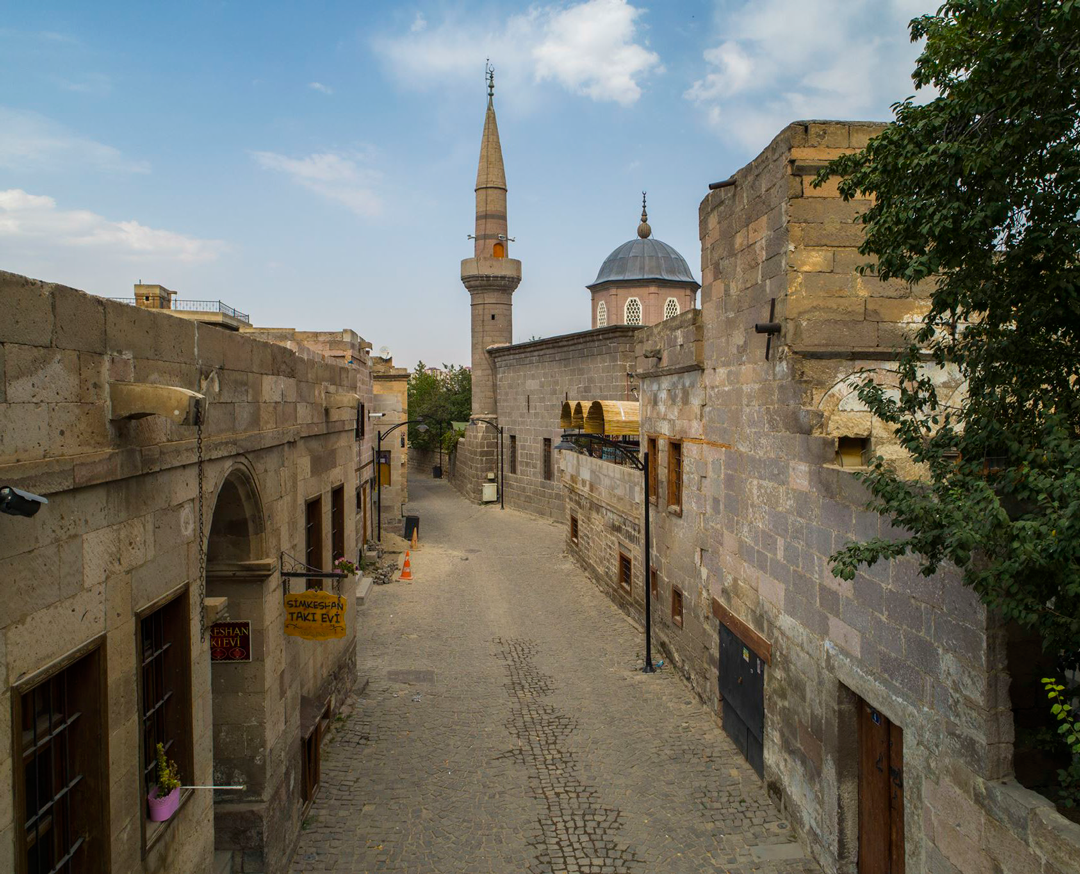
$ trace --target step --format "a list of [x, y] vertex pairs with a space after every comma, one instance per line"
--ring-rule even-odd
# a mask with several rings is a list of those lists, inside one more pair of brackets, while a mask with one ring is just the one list
[[373, 578], [365, 576], [361, 578], [357, 586], [357, 602], [358, 606], [363, 606], [373, 584]]

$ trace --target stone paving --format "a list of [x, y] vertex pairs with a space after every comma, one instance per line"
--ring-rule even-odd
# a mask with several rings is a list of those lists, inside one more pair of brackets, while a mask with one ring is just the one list
[[635, 874], [686, 872], [805, 874], [819, 871], [768, 799], [763, 785], [709, 713], [675, 675], [665, 668], [653, 675], [640, 674], [642, 635], [563, 553], [563, 527], [496, 506], [478, 507], [463, 500], [446, 482], [417, 479], [410, 483], [410, 511], [421, 515], [422, 548], [413, 555], [414, 582], [375, 587], [359, 614], [359, 676], [370, 679], [365, 691], [349, 701], [323, 748], [322, 785], [308, 815], [291, 869], [295, 872], [415, 872]]

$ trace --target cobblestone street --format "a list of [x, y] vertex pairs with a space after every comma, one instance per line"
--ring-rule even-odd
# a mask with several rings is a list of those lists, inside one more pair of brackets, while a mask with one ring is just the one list
[[639, 673], [643, 637], [563, 553], [563, 528], [517, 512], [470, 505], [446, 483], [415, 476], [409, 510], [421, 516], [422, 547], [413, 557], [414, 582], [374, 587], [359, 615], [359, 677], [370, 680], [365, 691], [352, 699], [323, 750], [321, 789], [309, 813], [292, 868], [296, 872], [535, 872], [650, 872], [817, 872], [768, 799], [764, 787], [710, 715], [668, 668], [650, 676]]

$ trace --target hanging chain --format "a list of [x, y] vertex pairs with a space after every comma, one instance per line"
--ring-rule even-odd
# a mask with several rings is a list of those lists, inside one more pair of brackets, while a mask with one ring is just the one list
[[197, 422], [197, 465], [198, 493], [197, 497], [198, 507], [198, 558], [199, 562], [198, 595], [200, 627], [200, 640], [205, 643], [206, 635], [206, 561], [204, 535], [204, 467], [203, 444], [203, 404], [198, 405]]

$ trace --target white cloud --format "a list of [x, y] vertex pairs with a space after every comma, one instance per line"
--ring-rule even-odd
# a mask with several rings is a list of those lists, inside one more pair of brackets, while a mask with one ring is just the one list
[[61, 210], [52, 197], [30, 194], [20, 189], [0, 190], [0, 240], [13, 240], [21, 247], [94, 251], [134, 261], [159, 261], [202, 262], [215, 260], [227, 247], [223, 241], [196, 238], [173, 232], [151, 228], [134, 221], [113, 221], [86, 210]]
[[408, 33], [375, 41], [375, 50], [384, 60], [390, 73], [414, 88], [477, 76], [477, 57], [490, 55], [497, 68], [497, 81], [506, 79], [515, 87], [552, 80], [571, 92], [599, 101], [612, 101], [627, 107], [641, 97], [641, 80], [649, 74], [664, 71], [658, 55], [641, 44], [638, 20], [644, 11], [625, 0], [587, 0], [573, 4], [558, 3], [534, 6], [493, 26], [447, 16], [437, 27], [417, 27], [419, 16]]
[[410, 32], [417, 33], [424, 30], [427, 26], [427, 20], [423, 13], [418, 11], [410, 28]]
[[149, 173], [151, 168], [147, 162], [129, 159], [116, 148], [74, 134], [63, 126], [37, 113], [0, 107], [0, 168], [19, 171], [50, 170], [62, 170], [84, 168], [113, 172], [132, 173]]
[[717, 17], [718, 44], [704, 53], [705, 73], [686, 90], [684, 96], [701, 107], [705, 121], [724, 137], [748, 148], [761, 148], [786, 124], [797, 119], [822, 118], [888, 120], [890, 104], [914, 92], [910, 77], [919, 48], [909, 42], [907, 22], [930, 7], [920, 0], [817, 0], [810, 15], [804, 0], [740, 0], [739, 5], [723, 4]]
[[327, 95], [330, 95], [334, 93], [332, 88], [320, 82], [311, 82], [308, 86], [310, 89], [318, 91]]
[[111, 77], [105, 74], [97, 73], [85, 73], [73, 78], [59, 78], [55, 80], [58, 86], [65, 90], [95, 96], [106, 96], [112, 92], [113, 85]]
[[328, 199], [342, 204], [360, 216], [373, 217], [381, 213], [383, 202], [373, 188], [382, 177], [378, 172], [361, 166], [357, 161], [363, 159], [362, 155], [355, 153], [344, 154], [331, 152], [318, 153], [302, 158], [292, 158], [272, 152], [257, 151], [250, 153], [261, 168], [285, 173], [296, 183]]

